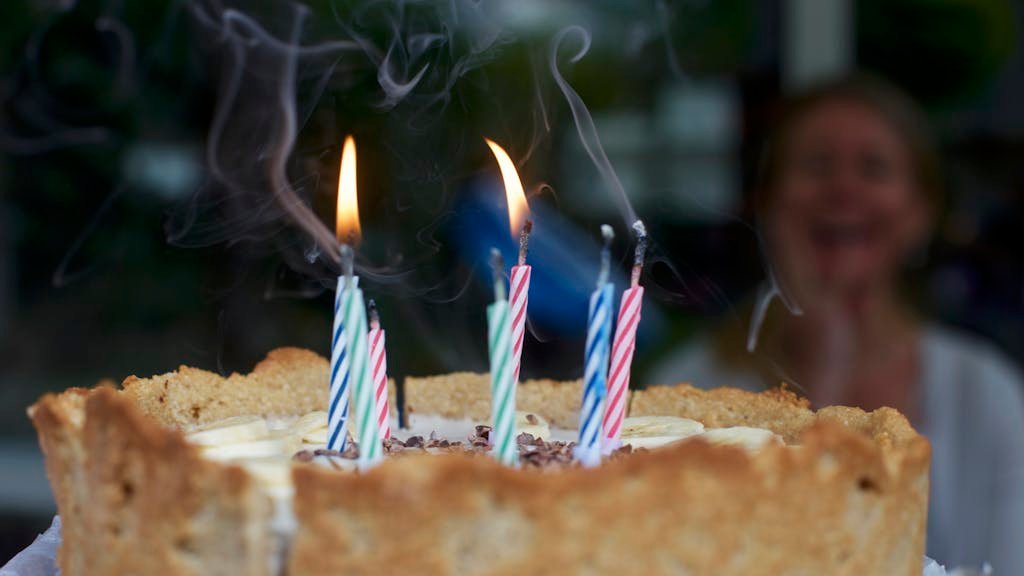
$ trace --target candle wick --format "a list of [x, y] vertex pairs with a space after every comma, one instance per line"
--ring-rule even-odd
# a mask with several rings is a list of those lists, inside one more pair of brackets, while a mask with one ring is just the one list
[[602, 287], [608, 280], [610, 272], [610, 247], [614, 237], [614, 231], [610, 225], [602, 225], [601, 229], [603, 241], [603, 246], [601, 252], [601, 264], [597, 284], [598, 288]]
[[374, 299], [370, 299], [368, 305], [369, 326], [371, 330], [380, 330], [380, 325], [378, 308]]
[[502, 256], [500, 252], [497, 248], [492, 248], [490, 256], [494, 283], [494, 293], [496, 301], [501, 301], [506, 299], [504, 276], [504, 265]]
[[631, 273], [631, 287], [636, 288], [639, 284], [640, 277], [644, 266], [645, 255], [648, 243], [648, 238], [646, 228], [641, 220], [637, 220], [632, 226], [635, 235], [637, 240], [634, 257], [634, 264]]
[[354, 272], [354, 254], [351, 246], [347, 243], [343, 243], [340, 248], [340, 254], [343, 274], [345, 278], [346, 287], [351, 286]]
[[529, 219], [527, 219], [522, 227], [520, 235], [520, 244], [518, 258], [518, 265], [521, 266], [525, 265], [526, 258], [528, 250], [529, 240], [530, 234], [532, 233], [533, 221]]

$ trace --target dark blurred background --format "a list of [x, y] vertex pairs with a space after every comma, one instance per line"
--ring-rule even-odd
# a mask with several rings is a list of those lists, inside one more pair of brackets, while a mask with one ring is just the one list
[[[916, 262], [912, 296], [923, 313], [992, 338], [1016, 359], [1024, 358], [1024, 261], [1020, 256], [1024, 215], [1024, 7], [1010, 0], [833, 0], [412, 2], [311, 1], [299, 28], [297, 6], [283, 2], [8, 0], [0, 9], [0, 563], [30, 542], [55, 513], [26, 407], [45, 392], [193, 365], [224, 373], [247, 370], [273, 347], [296, 344], [327, 354], [334, 269], [274, 200], [276, 168], [315, 214], [331, 226], [342, 137], [356, 134], [364, 240], [359, 257], [366, 290], [380, 302], [394, 376], [486, 367], [483, 312], [489, 286], [481, 255], [491, 244], [515, 247], [496, 211], [504, 209], [497, 169], [481, 137], [498, 140], [516, 160], [538, 218], [530, 335], [525, 346], [524, 376], [577, 377], [581, 372], [584, 301], [597, 263], [597, 224], [612, 222], [620, 235], [614, 247], [622, 284], [631, 248], [622, 208], [581, 145], [568, 103], [554, 81], [550, 64], [552, 38], [569, 24], [588, 30], [593, 45], [581, 61], [569, 62], [582, 37], [572, 32], [560, 53], [559, 68], [590, 109], [602, 142], [635, 210], [649, 224], [654, 242], [634, 382], [690, 333], [729, 316], [764, 276], [747, 200], [765, 131], [775, 117], [779, 98], [817, 81], [864, 69], [906, 88], [927, 111], [941, 151], [947, 192], [935, 240]], [[291, 139], [282, 105], [294, 106], [295, 138]]]

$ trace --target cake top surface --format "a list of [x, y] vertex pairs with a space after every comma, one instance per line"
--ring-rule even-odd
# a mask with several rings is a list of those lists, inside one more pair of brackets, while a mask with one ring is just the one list
[[[122, 390], [142, 411], [165, 425], [192, 427], [239, 415], [297, 416], [326, 408], [327, 360], [310, 351], [296, 348], [281, 348], [274, 350], [247, 375], [234, 374], [224, 377], [212, 372], [184, 366], [175, 371], [147, 378], [129, 377], [123, 381]], [[682, 383], [674, 386], [657, 386], [633, 392], [629, 404], [630, 416], [675, 416], [693, 419], [710, 428], [743, 426], [771, 430], [790, 443], [795, 443], [806, 429], [817, 422], [833, 422], [861, 433], [880, 445], [891, 446], [915, 441], [921, 438], [898, 411], [886, 407], [869, 413], [850, 407], [826, 407], [814, 412], [806, 399], [783, 387], [755, 393], [728, 387], [705, 390]], [[486, 422], [490, 411], [489, 387], [486, 375], [465, 372], [439, 376], [405, 378], [406, 407], [410, 414], [433, 414], [449, 418], [468, 418]], [[517, 402], [520, 409], [540, 415], [558, 428], [575, 429], [581, 383], [530, 379], [520, 385]], [[393, 405], [395, 400], [394, 383], [390, 385]]]

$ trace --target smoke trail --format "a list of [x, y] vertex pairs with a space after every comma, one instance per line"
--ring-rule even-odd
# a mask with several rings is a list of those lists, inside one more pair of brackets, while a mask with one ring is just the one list
[[[320, 220], [292, 185], [287, 175], [288, 164], [297, 133], [295, 89], [299, 56], [320, 57], [361, 49], [354, 41], [333, 41], [307, 46], [300, 45], [299, 39], [308, 10], [303, 5], [295, 5], [290, 33], [287, 40], [278, 39], [249, 17], [235, 10], [225, 10], [218, 21], [197, 2], [189, 5], [199, 22], [217, 31], [220, 41], [225, 47], [225, 73], [208, 136], [206, 159], [211, 177], [238, 198], [250, 196], [246, 168], [253, 161], [245, 157], [232, 159], [239, 163], [240, 176], [235, 175], [223, 165], [222, 150], [224, 142], [232, 121], [239, 122], [239, 109], [245, 110], [246, 103], [240, 101], [244, 77], [250, 70], [250, 60], [265, 61], [278, 73], [270, 99], [278, 111], [268, 131], [271, 136], [265, 146], [259, 143], [256, 159], [265, 161], [266, 181], [281, 215], [302, 230], [315, 247], [315, 251], [337, 266], [339, 259], [338, 247], [333, 234]], [[215, 242], [238, 240], [238, 228], [255, 231], [278, 219], [278, 215], [265, 203], [253, 213], [251, 204], [235, 223], [237, 228], [229, 221], [219, 236], [209, 239]], [[188, 219], [183, 228], [173, 233], [171, 242], [181, 240], [186, 232], [193, 231], [194, 220]], [[326, 72], [315, 86], [321, 89], [333, 69], [333, 65], [325, 65]], [[231, 142], [238, 148], [237, 139]]]
[[[296, 128], [294, 98], [297, 60], [297, 53], [293, 51], [282, 60], [280, 89], [277, 95], [277, 103], [279, 107], [281, 122], [278, 128], [277, 141], [272, 146], [271, 162], [268, 167], [271, 189], [277, 198], [279, 204], [291, 218], [309, 234], [322, 252], [336, 264], [340, 263], [339, 247], [334, 235], [316, 216], [310, 208], [296, 193], [289, 182], [286, 173], [287, 164], [296, 136]], [[290, 41], [293, 45], [297, 45], [303, 21], [308, 14], [308, 9], [301, 5], [297, 5]]]
[[578, 34], [583, 45], [568, 61], [575, 63], [582, 59], [589, 51], [591, 40], [589, 33], [581, 26], [570, 26], [561, 30], [554, 38], [551, 45], [549, 64], [552, 75], [565, 97], [572, 113], [581, 143], [590, 157], [605, 183], [611, 190], [627, 227], [631, 226], [638, 219], [625, 191], [603, 148], [594, 122], [584, 102], [572, 87], [564, 78], [558, 67], [558, 55], [562, 42], [572, 33]]
[[779, 278], [768, 252], [761, 230], [754, 229], [766, 278], [758, 288], [748, 330], [746, 345], [746, 350], [752, 354], [758, 346], [759, 335], [769, 307], [773, 299], [778, 298], [790, 314], [801, 317], [803, 311], [799, 303], [789, 296], [789, 292]]
[[[430, 221], [417, 237], [433, 255], [438, 249], [430, 235], [450, 212], [445, 182], [464, 151], [422, 153], [428, 142], [421, 138], [408, 139], [410, 133], [438, 139], [449, 127], [444, 113], [454, 96], [456, 81], [489, 62], [503, 42], [503, 31], [490, 4], [464, 0], [438, 4], [389, 0], [351, 5], [330, 3], [335, 29], [326, 42], [303, 38], [323, 35], [332, 18], [311, 18], [309, 8], [295, 4], [287, 18], [257, 19], [255, 15], [202, 0], [193, 0], [188, 7], [220, 61], [218, 96], [207, 136], [206, 157], [209, 180], [179, 212], [168, 230], [168, 238], [177, 245], [201, 246], [244, 241], [261, 246], [274, 245], [290, 267], [311, 277], [329, 278], [338, 265], [338, 247], [332, 230], [317, 217], [333, 202], [334, 159], [337, 153], [337, 112], [320, 100], [326, 92], [337, 94], [360, 112], [360, 122], [386, 111], [389, 125], [405, 120], [402, 137], [378, 142], [400, 168], [392, 178], [413, 182], [421, 197], [424, 181], [440, 185], [440, 195], [425, 214]], [[364, 253], [358, 265], [363, 275], [397, 283], [407, 279], [412, 270], [370, 265]], [[395, 212], [403, 213], [420, 198], [403, 198], [401, 189], [393, 195]], [[368, 94], [361, 90], [371, 78], [377, 92]], [[289, 22], [287, 31], [267, 27], [277, 22]], [[315, 142], [315, 155], [303, 146], [306, 141]], [[316, 207], [322, 179], [324, 200]], [[449, 138], [447, 142], [460, 143], [465, 138]], [[306, 175], [303, 183], [291, 173]]]

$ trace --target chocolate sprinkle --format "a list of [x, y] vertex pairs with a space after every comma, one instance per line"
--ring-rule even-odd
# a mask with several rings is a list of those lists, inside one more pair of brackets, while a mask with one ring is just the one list
[[[492, 427], [481, 425], [476, 427], [466, 443], [459, 441], [450, 441], [432, 432], [427, 441], [421, 436], [413, 436], [404, 441], [395, 437], [383, 440], [384, 451], [387, 455], [398, 457], [407, 453], [422, 453], [426, 450], [448, 454], [481, 455], [489, 453], [491, 449], [488, 439]], [[524, 432], [516, 437], [521, 466], [526, 469], [555, 470], [577, 466], [573, 456], [575, 442], [548, 441]], [[345, 451], [341, 452], [327, 449], [303, 450], [294, 454], [293, 460], [301, 462], [311, 462], [318, 456], [327, 457], [331, 466], [337, 469], [342, 469], [335, 459], [340, 458], [352, 460], [359, 456], [359, 448], [356, 442], [350, 440]], [[632, 448], [628, 443], [612, 453], [607, 459], [621, 458], [644, 450]]]

